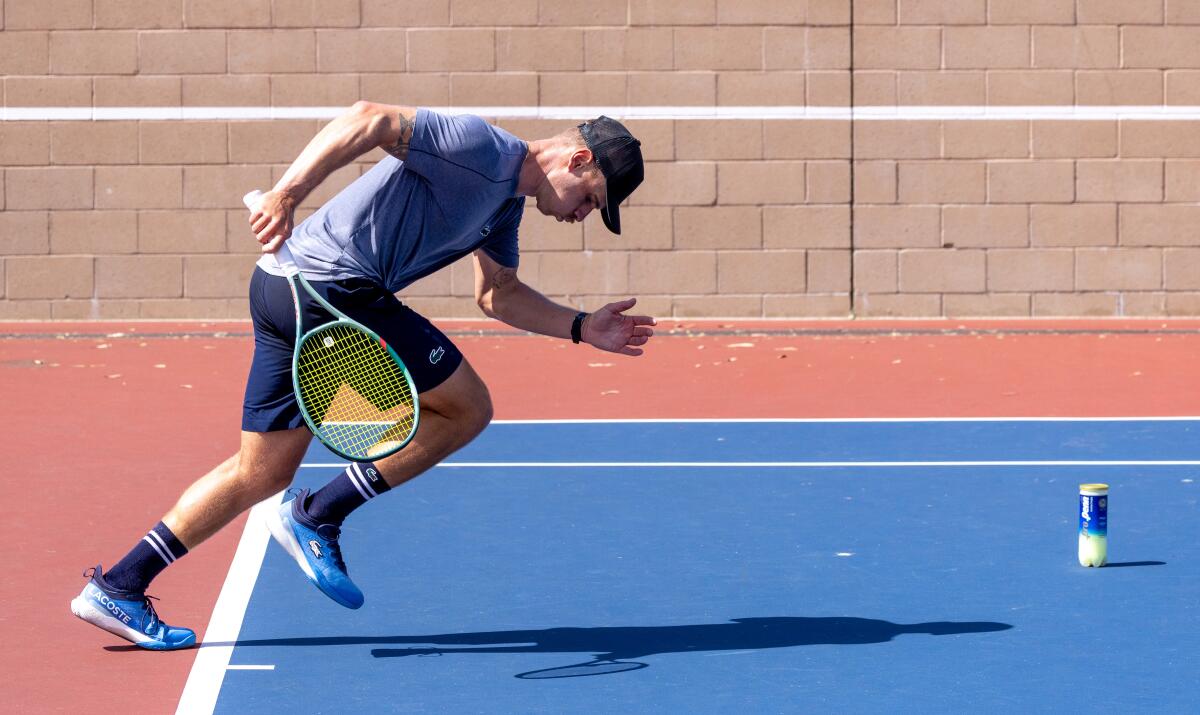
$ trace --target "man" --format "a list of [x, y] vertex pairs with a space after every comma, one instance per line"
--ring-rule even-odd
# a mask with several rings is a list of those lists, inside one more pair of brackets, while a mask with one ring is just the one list
[[[588, 314], [553, 302], [517, 278], [517, 232], [527, 195], [535, 198], [538, 211], [559, 221], [578, 222], [598, 208], [608, 229], [621, 233], [619, 206], [644, 179], [640, 143], [618, 122], [603, 116], [549, 139], [526, 143], [475, 116], [446, 116], [428, 110], [359, 102], [317, 134], [249, 218], [264, 253], [272, 253], [287, 239], [298, 267], [329, 302], [379, 333], [407, 364], [420, 397], [420, 428], [406, 449], [372, 463], [355, 463], [314, 494], [301, 489], [271, 517], [272, 532], [314, 584], [343, 607], [359, 608], [364, 597], [348, 576], [338, 544], [341, 523], [356, 507], [429, 469], [478, 435], [493, 417], [489, 391], [452, 342], [430, 322], [396, 300], [394, 292], [470, 253], [474, 255], [476, 301], [484, 313], [520, 329], [590, 344], [602, 350], [637, 356], [653, 333], [651, 317], [625, 315], [636, 300], [614, 302]], [[288, 283], [268, 255], [259, 261], [249, 288], [256, 344], [244, 401], [241, 445], [238, 453], [190, 486], [158, 524], [108, 573], [97, 565], [71, 610], [81, 618], [147, 649], [170, 650], [194, 645], [194, 631], [161, 623], [144, 591], [154, 577], [252, 505], [289, 486], [311, 440], [293, 395], [290, 370], [295, 330], [294, 308]], [[294, 210], [324, 178], [377, 146], [391, 154], [293, 230]]]

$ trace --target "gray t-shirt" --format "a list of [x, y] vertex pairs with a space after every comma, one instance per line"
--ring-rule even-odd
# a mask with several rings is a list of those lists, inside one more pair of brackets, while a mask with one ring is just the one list
[[[386, 157], [295, 228], [287, 243], [305, 279], [321, 281], [368, 277], [392, 293], [480, 248], [501, 266], [516, 267], [518, 263], [518, 227], [523, 215], [524, 197], [516, 196], [520, 171], [528, 146], [511, 134], [471, 115], [449, 116], [419, 108], [406, 161]], [[264, 256], [257, 264], [268, 273], [283, 275], [270, 256]]]

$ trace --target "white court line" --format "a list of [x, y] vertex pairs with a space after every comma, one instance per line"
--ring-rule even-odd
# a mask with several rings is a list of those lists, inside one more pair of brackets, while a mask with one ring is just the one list
[[490, 424], [602, 424], [683, 423], [881, 423], [1000, 422], [1143, 422], [1200, 421], [1200, 416], [1133, 416], [1087, 417], [1056, 416], [1052, 417], [895, 417], [873, 418], [640, 418], [562, 419], [495, 419]]
[[[436, 468], [907, 468], [976, 467], [1049, 467], [1083, 466], [1092, 467], [1117, 466], [1200, 466], [1200, 460], [981, 460], [977, 461], [745, 461], [707, 462], [672, 461], [610, 462], [445, 462], [435, 465]], [[345, 468], [349, 463], [305, 463], [301, 467], [322, 468]]]
[[[237, 640], [249, 600], [263, 562], [270, 536], [264, 521], [264, 511], [276, 508], [282, 501], [282, 491], [252, 508], [202, 642], [220, 642], [233, 643]], [[244, 669], [229, 664], [233, 649], [232, 645], [205, 647], [201, 646], [198, 651], [176, 711], [180, 715], [206, 715], [213, 712], [226, 671], [230, 669]]]
[[[438, 468], [750, 468], [902, 468], [1037, 466], [1048, 467], [1086, 466], [1200, 466], [1200, 460], [973, 460], [968, 461], [778, 461], [710, 462], [659, 461], [547, 462], [445, 462], [438, 464]], [[597, 419], [495, 420], [491, 424], [525, 424], [542, 425], [565, 424], [733, 423], [918, 423], [1075, 422], [1163, 422], [1200, 421], [1200, 416], [1157, 416], [1141, 417], [1119, 416], [1115, 417], [974, 417], [964, 418], [942, 417], [907, 418], [701, 418], [669, 419], [665, 418]], [[324, 468], [345, 468], [348, 463], [305, 463], [303, 467]]]
[[[1090, 121], [1138, 120], [1166, 121], [1179, 120], [1200, 120], [1200, 106], [1189, 105], [1003, 106], [874, 106], [843, 107], [783, 105], [779, 106], [446, 106], [429, 108], [444, 113], [462, 113], [504, 119], [580, 120], [603, 114], [625, 120], [711, 120], [728, 119], [759, 120], [785, 119], [790, 120], [919, 121], [1081, 120]], [[345, 112], [348, 107], [312, 106], [281, 107], [259, 106], [230, 107], [44, 107], [0, 107], [0, 119], [9, 121], [206, 120], [331, 119]]]
[[[495, 419], [489, 424], [500, 425], [616, 424], [685, 424], [708, 423], [749, 424], [770, 423], [791, 424], [796, 423], [811, 424], [936, 423], [997, 423], [1001, 422], [1024, 423], [1057, 422], [1173, 422], [1200, 421], [1200, 416], [1114, 416], [1110, 417], [894, 417], [872, 418], [612, 418], [548, 419]], [[361, 422], [329, 421], [327, 425], [361, 424]]]
[[272, 671], [276, 668], [274, 664], [260, 665], [242, 664], [240, 665], [228, 665], [225, 670], [236, 670], [259, 671]]
[[[876, 418], [617, 418], [543, 419], [495, 419], [489, 424], [502, 425], [606, 424], [644, 424], [745, 423], [749, 424], [764, 423], [815, 423], [862, 424], [881, 423], [939, 423], [1050, 422], [1161, 422], [1200, 421], [1200, 416], [1150, 416], [1146, 417], [1116, 416], [1112, 417], [898, 417]], [[365, 424], [360, 421], [326, 421], [326, 425], [352, 425]], [[394, 423], [375, 422], [366, 424], [389, 425]]]

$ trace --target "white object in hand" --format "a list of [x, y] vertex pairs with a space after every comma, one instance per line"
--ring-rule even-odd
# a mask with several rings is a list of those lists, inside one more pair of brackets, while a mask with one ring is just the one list
[[[292, 255], [287, 245], [286, 240], [281, 243], [272, 257], [275, 261], [277, 266], [289, 277], [294, 275], [300, 271], [296, 266]], [[243, 202], [252, 212], [258, 205], [263, 194], [262, 190], [254, 190], [244, 195]]]

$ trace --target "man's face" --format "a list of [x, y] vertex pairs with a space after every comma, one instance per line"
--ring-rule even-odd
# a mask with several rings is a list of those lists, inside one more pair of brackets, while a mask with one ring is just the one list
[[536, 195], [536, 207], [544, 214], [569, 223], [581, 221], [591, 212], [605, 205], [606, 195], [606, 182], [603, 175], [593, 162], [591, 152], [586, 149], [580, 149], [572, 154], [547, 174], [547, 180]]

